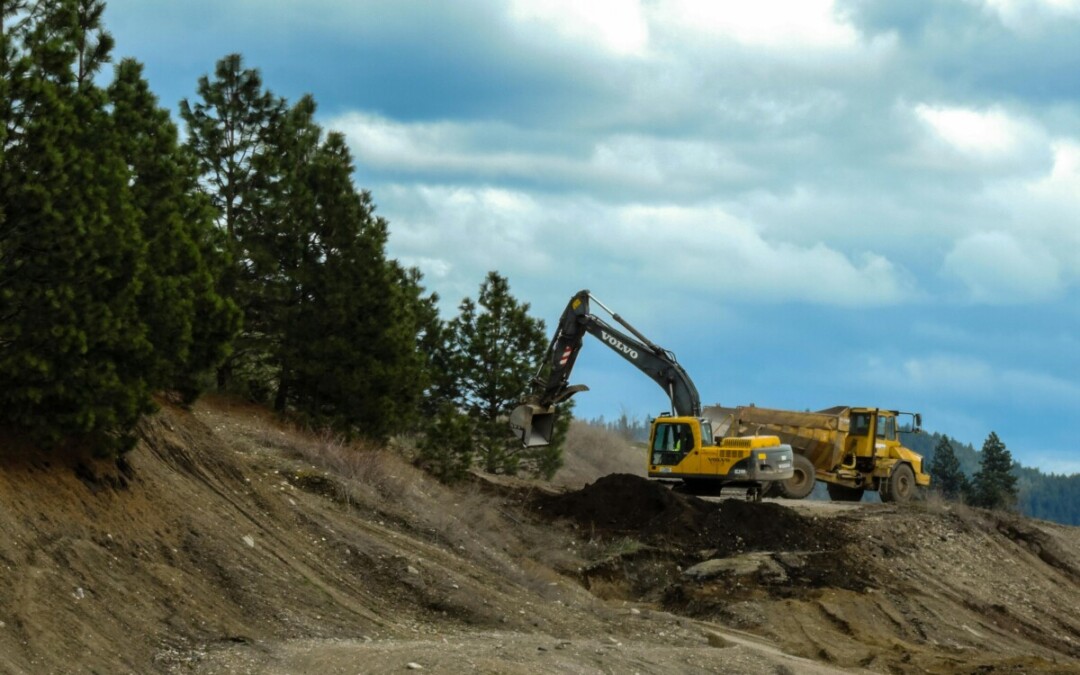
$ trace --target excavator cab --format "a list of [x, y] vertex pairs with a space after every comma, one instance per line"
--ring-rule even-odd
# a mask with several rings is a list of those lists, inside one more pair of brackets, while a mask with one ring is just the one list
[[658, 421], [653, 425], [651, 450], [652, 456], [651, 465], [678, 465], [686, 454], [696, 449], [693, 433], [690, 424], [684, 422], [666, 421]]

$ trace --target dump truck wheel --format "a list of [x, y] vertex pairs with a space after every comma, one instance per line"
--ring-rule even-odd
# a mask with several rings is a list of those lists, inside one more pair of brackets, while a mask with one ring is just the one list
[[808, 458], [795, 453], [794, 458], [793, 476], [789, 479], [777, 482], [781, 496], [790, 499], [802, 499], [809, 495], [813, 490], [815, 482], [815, 468]]
[[911, 501], [915, 495], [916, 485], [914, 474], [909, 464], [900, 464], [893, 471], [885, 483], [881, 486], [880, 493], [882, 501], [889, 502], [905, 503]]
[[865, 492], [864, 488], [852, 488], [847, 486], [831, 483], [827, 483], [827, 490], [831, 501], [844, 502], [860, 502]]

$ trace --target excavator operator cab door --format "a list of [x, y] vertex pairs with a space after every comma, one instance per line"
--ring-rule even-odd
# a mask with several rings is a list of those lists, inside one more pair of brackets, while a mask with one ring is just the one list
[[684, 422], [666, 422], [658, 421], [653, 425], [652, 441], [650, 447], [650, 464], [654, 466], [674, 466], [679, 464], [690, 455], [695, 455], [696, 443], [691, 425]]

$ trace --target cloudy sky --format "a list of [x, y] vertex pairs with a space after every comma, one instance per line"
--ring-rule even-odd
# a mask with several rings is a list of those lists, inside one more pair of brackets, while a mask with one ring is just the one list
[[[314, 94], [324, 126], [345, 132], [356, 158], [358, 179], [391, 224], [390, 254], [422, 270], [449, 317], [492, 268], [509, 277], [512, 291], [552, 326], [572, 294], [584, 287], [680, 358], [706, 401], [814, 410], [844, 403], [922, 411], [925, 426], [979, 446], [993, 429], [1021, 462], [1054, 472], [1080, 472], [1076, 424], [1080, 416], [1080, 0], [756, 0], [752, 3], [679, 0], [393, 0], [109, 0], [105, 23], [117, 39], [116, 55], [137, 57], [164, 105], [174, 110], [222, 55], [238, 51], [278, 95]], [[594, 340], [581, 355], [574, 379], [593, 389], [577, 398], [580, 415], [654, 414], [667, 408], [662, 391]]]

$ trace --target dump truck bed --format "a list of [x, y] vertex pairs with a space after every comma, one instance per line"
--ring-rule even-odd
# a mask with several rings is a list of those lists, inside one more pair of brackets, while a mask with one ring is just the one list
[[850, 424], [850, 407], [839, 406], [816, 412], [801, 412], [746, 406], [727, 408], [719, 406], [705, 407], [703, 413], [713, 424], [715, 435], [724, 437], [750, 435], [762, 433], [774, 435], [810, 460], [818, 470], [829, 470], [841, 464]]

